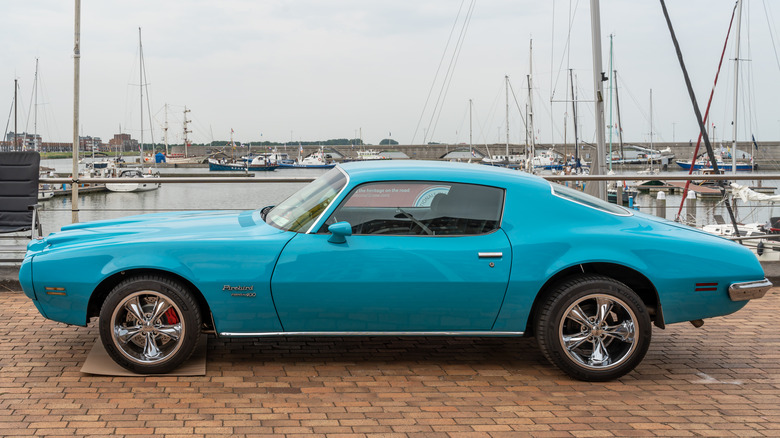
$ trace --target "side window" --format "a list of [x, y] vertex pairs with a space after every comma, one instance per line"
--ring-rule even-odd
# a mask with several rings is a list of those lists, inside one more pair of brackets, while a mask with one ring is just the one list
[[457, 183], [409, 181], [395, 181], [364, 184], [354, 189], [321, 227], [319, 233], [328, 233], [327, 227], [333, 223], [345, 221], [351, 223], [353, 235], [473, 235], [490, 233], [499, 227], [504, 201], [504, 189], [486, 186]]

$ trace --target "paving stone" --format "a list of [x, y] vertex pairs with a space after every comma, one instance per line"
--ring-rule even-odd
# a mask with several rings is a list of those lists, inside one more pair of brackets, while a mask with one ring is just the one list
[[21, 292], [0, 292], [0, 433], [4, 436], [185, 436], [388, 437], [479, 437], [726, 436], [780, 436], [780, 337], [776, 336], [776, 316], [780, 311], [780, 287], [735, 314], [708, 320], [700, 330], [688, 324], [673, 324], [665, 330], [654, 329], [652, 345], [643, 363], [633, 372], [615, 382], [589, 383], [572, 380], [544, 360], [533, 339], [501, 338], [376, 337], [334, 338], [329, 337], [241, 339], [209, 339], [206, 377], [110, 377], [82, 374], [79, 369], [99, 335], [94, 321], [87, 327], [68, 326], [44, 319]]

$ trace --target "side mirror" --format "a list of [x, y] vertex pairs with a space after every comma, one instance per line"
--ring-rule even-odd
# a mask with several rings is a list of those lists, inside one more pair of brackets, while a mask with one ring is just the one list
[[344, 221], [342, 222], [338, 222], [333, 224], [328, 227], [328, 231], [332, 233], [328, 241], [328, 242], [337, 244], [346, 243], [346, 236], [352, 236], [352, 225], [348, 222]]

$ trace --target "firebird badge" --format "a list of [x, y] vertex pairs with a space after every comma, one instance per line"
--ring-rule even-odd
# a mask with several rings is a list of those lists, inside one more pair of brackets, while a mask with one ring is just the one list
[[222, 291], [228, 291], [233, 292], [230, 296], [239, 297], [255, 297], [257, 293], [249, 292], [254, 290], [254, 285], [248, 286], [238, 286], [224, 285]]
[[253, 285], [249, 286], [236, 286], [224, 285], [222, 290], [225, 291], [251, 291], [255, 290]]

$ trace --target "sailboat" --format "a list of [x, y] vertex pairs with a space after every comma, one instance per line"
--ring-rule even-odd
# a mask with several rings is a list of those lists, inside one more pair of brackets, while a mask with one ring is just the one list
[[159, 173], [152, 174], [152, 170], [150, 166], [147, 174], [143, 169], [144, 156], [143, 147], [143, 112], [144, 100], [143, 91], [145, 83], [143, 52], [141, 34], [141, 29], [139, 26], [139, 65], [141, 108], [141, 123], [140, 146], [139, 144], [141, 169], [126, 169], [120, 172], [118, 178], [139, 178], [139, 182], [129, 183], [106, 183], [106, 189], [113, 192], [139, 192], [155, 190], [159, 188], [161, 184], [152, 180], [159, 177]]

